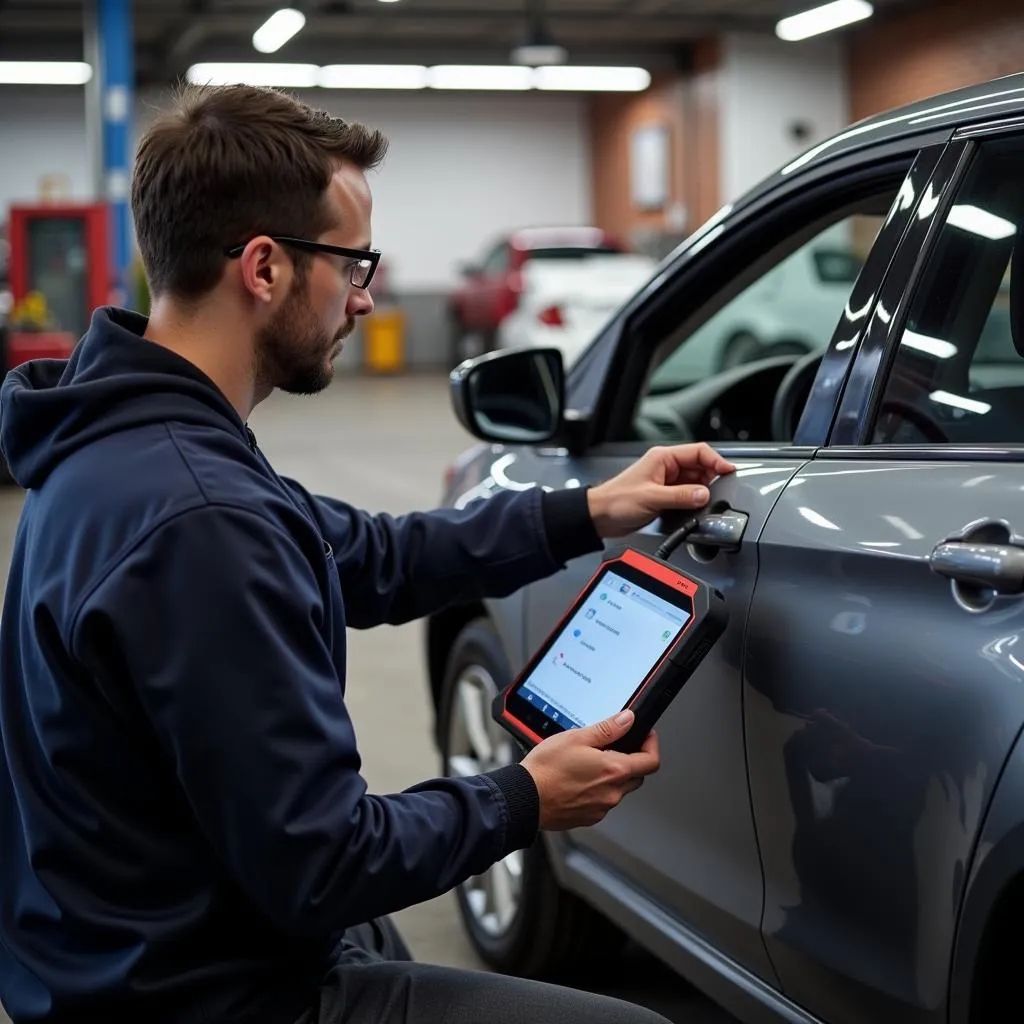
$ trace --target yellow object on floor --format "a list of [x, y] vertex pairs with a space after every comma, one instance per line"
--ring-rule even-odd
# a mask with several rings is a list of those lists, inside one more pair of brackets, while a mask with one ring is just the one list
[[403, 371], [405, 363], [405, 314], [400, 308], [394, 307], [376, 310], [363, 321], [364, 361], [367, 369], [376, 373], [393, 373]]

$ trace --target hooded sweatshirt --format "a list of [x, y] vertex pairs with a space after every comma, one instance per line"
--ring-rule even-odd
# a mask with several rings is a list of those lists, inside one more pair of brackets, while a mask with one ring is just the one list
[[505, 492], [456, 510], [374, 517], [337, 500], [315, 496], [272, 470], [242, 419], [210, 380], [189, 362], [142, 337], [147, 320], [124, 310], [100, 309], [70, 359], [29, 362], [8, 374], [0, 394], [0, 444], [14, 477], [28, 491], [15, 540], [0, 632], [0, 998], [14, 1021], [174, 1024], [185, 1021], [287, 1023], [313, 1004], [331, 950], [344, 928], [434, 897], [533, 841], [538, 825], [538, 794], [529, 774], [518, 764], [476, 777], [436, 779], [391, 796], [368, 794], [345, 697], [346, 628], [402, 623], [457, 602], [504, 596], [600, 546], [582, 490]]

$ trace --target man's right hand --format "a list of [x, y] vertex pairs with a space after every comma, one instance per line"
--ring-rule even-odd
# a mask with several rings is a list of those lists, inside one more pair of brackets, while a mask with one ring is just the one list
[[640, 787], [646, 777], [659, 769], [660, 759], [657, 737], [653, 732], [647, 737], [641, 750], [630, 754], [604, 749], [625, 735], [633, 723], [633, 712], [624, 712], [587, 727], [568, 730], [545, 739], [528, 753], [521, 763], [534, 779], [540, 798], [540, 829], [550, 831], [566, 830], [596, 824], [629, 793]]

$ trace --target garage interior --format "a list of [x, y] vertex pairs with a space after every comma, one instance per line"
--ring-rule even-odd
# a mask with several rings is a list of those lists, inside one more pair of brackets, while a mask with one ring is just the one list
[[[0, 0], [0, 217], [3, 227], [0, 327], [10, 352], [58, 352], [81, 334], [92, 297], [146, 311], [149, 296], [125, 215], [125, 178], [134, 142], [177, 80], [251, 80], [289, 90], [316, 107], [382, 128], [392, 141], [388, 160], [374, 175], [374, 246], [384, 252], [374, 311], [346, 343], [329, 390], [314, 399], [275, 395], [255, 412], [251, 426], [278, 472], [370, 510], [398, 513], [439, 503], [448, 466], [474, 442], [452, 413], [447, 375], [458, 360], [498, 345], [497, 323], [466, 324], [454, 297], [466, 294], [501, 240], [525, 229], [593, 229], [643, 260], [638, 280], [724, 206], [809, 147], [865, 117], [946, 91], [1023, 70], [1024, 10], [1018, 0], [873, 0], [872, 16], [816, 37], [790, 42], [776, 34], [780, 21], [814, 6], [806, 0], [295, 0], [304, 26], [275, 52], [256, 52], [253, 34], [285, 0]], [[371, 790], [394, 792], [438, 772], [420, 624], [350, 632], [349, 694]], [[50, 286], [26, 249], [17, 216], [43, 216], [48, 208], [100, 210], [107, 241], [67, 275]], [[593, 986], [653, 1007], [675, 1021], [727, 1024], [732, 1018], [640, 951], [622, 987]], [[459, 926], [452, 896], [398, 914], [398, 922], [419, 960], [482, 968]], [[539, 86], [538, 66], [633, 70], [608, 88], [597, 74], [575, 87]], [[4, 581], [24, 494], [12, 483], [0, 489], [0, 564]], [[101, 82], [111, 21], [123, 39], [120, 90], [113, 100]], [[498, 70], [490, 82], [467, 73], [462, 84], [439, 85], [444, 68]], [[111, 155], [109, 125], [119, 123], [127, 154], [120, 165]], [[70, 76], [54, 85], [34, 62], [60, 62]], [[395, 704], [409, 709], [396, 731]]]

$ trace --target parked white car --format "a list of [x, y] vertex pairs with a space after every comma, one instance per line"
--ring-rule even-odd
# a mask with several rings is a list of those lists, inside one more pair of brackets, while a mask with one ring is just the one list
[[526, 264], [522, 271], [522, 290], [517, 308], [502, 321], [497, 331], [497, 348], [552, 346], [560, 349], [566, 366], [570, 366], [616, 311], [650, 280], [657, 266], [656, 261], [642, 254], [595, 254], [571, 260], [537, 260]]

